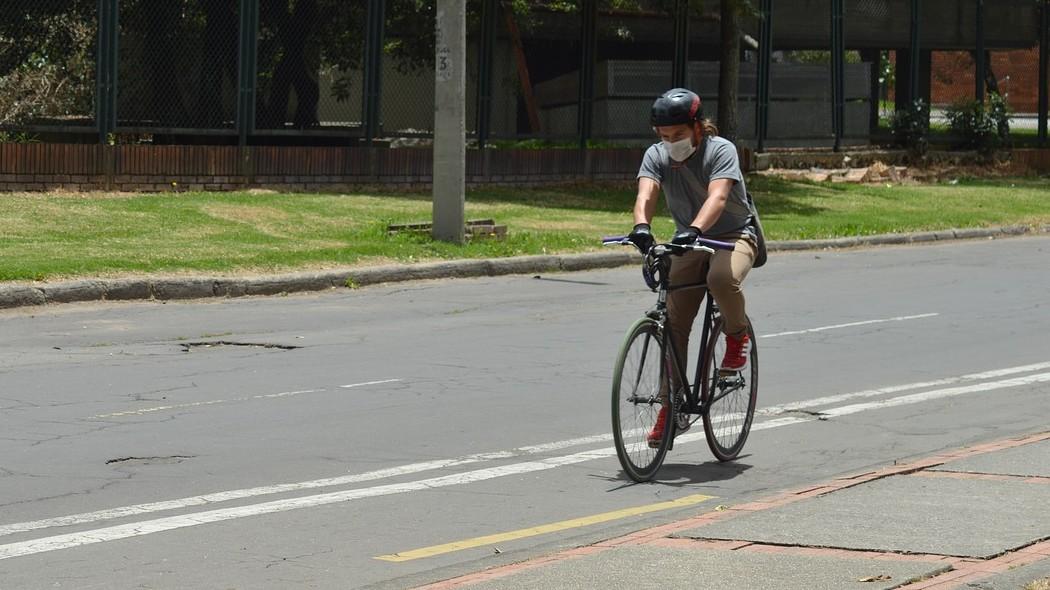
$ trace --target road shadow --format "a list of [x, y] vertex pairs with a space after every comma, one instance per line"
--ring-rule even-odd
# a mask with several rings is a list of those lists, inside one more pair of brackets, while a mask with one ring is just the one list
[[657, 484], [678, 487], [730, 480], [742, 474], [753, 467], [752, 465], [736, 461], [723, 463], [716, 461], [711, 461], [700, 464], [684, 463], [664, 463], [652, 482]]
[[[653, 480], [647, 483], [651, 485], [661, 485], [675, 487], [694, 486], [729, 480], [738, 476], [751, 469], [752, 465], [742, 462], [738, 460], [724, 463], [716, 461], [710, 461], [698, 464], [690, 463], [664, 463]], [[615, 478], [607, 478], [611, 481], [618, 481], [622, 483], [608, 491], [614, 491], [637, 484], [622, 469]]]
[[814, 191], [838, 193], [848, 191], [847, 187], [836, 185], [827, 185], [793, 181], [756, 175], [748, 179], [748, 190], [753, 194], [760, 216], [764, 220], [776, 221], [781, 216], [798, 216], [811, 217], [822, 215], [828, 208], [813, 205], [812, 198]]

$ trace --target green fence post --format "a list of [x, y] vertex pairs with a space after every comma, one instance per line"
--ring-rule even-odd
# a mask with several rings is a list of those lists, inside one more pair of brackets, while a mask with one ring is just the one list
[[686, 87], [687, 79], [689, 52], [689, 19], [688, 0], [676, 0], [674, 16], [675, 20], [674, 29], [674, 48], [671, 87]]
[[834, 137], [834, 151], [840, 151], [842, 138], [844, 134], [844, 71], [845, 49], [843, 29], [843, 0], [832, 0], [831, 23], [832, 58], [831, 63], [832, 85], [832, 117]]
[[983, 103], [985, 95], [985, 85], [986, 71], [987, 67], [985, 57], [984, 4], [983, 0], [976, 0], [976, 33], [975, 86], [975, 99], [979, 102]]
[[1050, 68], [1050, 0], [1043, 0], [1041, 9], [1039, 67], [1039, 95], [1038, 142], [1040, 147], [1046, 147], [1048, 126], [1048, 96], [1050, 80], [1048, 80], [1048, 68]]
[[498, 0], [483, 0], [481, 26], [481, 41], [479, 50], [478, 71], [477, 106], [476, 110], [477, 124], [477, 139], [479, 149], [484, 149], [490, 134], [492, 99], [492, 81], [493, 57], [497, 19], [499, 8]]
[[99, 135], [99, 143], [105, 145], [116, 124], [116, 84], [118, 51], [117, 46], [119, 36], [118, 5], [117, 0], [97, 0], [98, 27], [96, 59], [96, 124]]
[[[920, 60], [920, 0], [911, 0], [910, 38], [909, 57], [909, 95], [912, 102], [921, 97], [921, 91], [919, 84]], [[907, 105], [910, 111], [911, 105]]]
[[366, 144], [371, 146], [380, 129], [382, 51], [385, 22], [385, 0], [368, 0], [366, 23], [364, 61], [363, 118], [364, 136]]
[[238, 85], [239, 90], [236, 114], [236, 126], [238, 130], [239, 144], [242, 148], [247, 146], [248, 140], [255, 127], [256, 94], [257, 84], [257, 48], [259, 17], [259, 0], [240, 0], [239, 5], [240, 24], [239, 28]]
[[581, 9], [581, 56], [578, 103], [578, 123], [579, 145], [580, 150], [585, 150], [592, 133], [595, 72], [597, 25], [597, 0], [584, 0]]

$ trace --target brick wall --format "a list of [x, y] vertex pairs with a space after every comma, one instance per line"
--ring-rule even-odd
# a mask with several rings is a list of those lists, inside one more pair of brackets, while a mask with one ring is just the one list
[[[992, 51], [989, 66], [999, 82], [1001, 92], [1007, 95], [1008, 104], [1017, 113], [1036, 113], [1038, 105], [1038, 66], [1039, 62], [1038, 47], [1028, 50]], [[959, 99], [973, 99], [975, 91], [975, 64], [969, 52], [955, 52], [939, 51], [932, 54], [931, 97], [933, 104], [950, 104]]]
[[[1007, 95], [1009, 105], [1016, 113], [1036, 113], [1038, 106], [1038, 72], [1039, 56], [1037, 47], [1025, 50], [995, 51], [991, 53], [990, 67], [1000, 84], [1000, 90]], [[931, 99], [934, 105], [949, 105], [960, 99], [973, 99], [975, 94], [975, 64], [970, 53], [966, 51], [934, 51], [931, 60]], [[892, 101], [895, 93], [891, 89], [887, 97]], [[896, 52], [891, 52], [891, 61], [895, 61]]]
[[[346, 190], [365, 185], [411, 190], [428, 190], [432, 179], [433, 155], [430, 149], [405, 149], [330, 147], [303, 147], [155, 146], [143, 145], [109, 146], [50, 144], [0, 144], [0, 191], [97, 190], [166, 192], [195, 190], [243, 190], [252, 187], [299, 191]], [[597, 180], [626, 181], [634, 179], [643, 153], [642, 148], [594, 149], [585, 153], [569, 149], [468, 151], [466, 171], [468, 185], [480, 185], [492, 183], [528, 185]]]

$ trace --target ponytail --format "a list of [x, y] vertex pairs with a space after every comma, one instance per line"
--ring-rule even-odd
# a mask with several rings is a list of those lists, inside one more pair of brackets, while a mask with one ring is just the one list
[[709, 119], [704, 118], [700, 120], [703, 131], [703, 136], [719, 136], [719, 131], [716, 125]]

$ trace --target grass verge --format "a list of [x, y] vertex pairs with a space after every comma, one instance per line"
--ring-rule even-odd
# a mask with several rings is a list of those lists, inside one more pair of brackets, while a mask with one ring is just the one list
[[[387, 235], [387, 224], [428, 221], [432, 210], [429, 194], [267, 194], [227, 193], [131, 194], [11, 194], [0, 196], [0, 280], [42, 280], [71, 277], [146, 274], [269, 272], [444, 259], [490, 257], [598, 250], [601, 235], [621, 234], [630, 229], [634, 187], [590, 185], [527, 189], [485, 188], [467, 194], [467, 218], [492, 218], [510, 228], [506, 241], [481, 240], [462, 246], [434, 242], [424, 235]], [[1050, 224], [1050, 184], [1044, 179], [961, 180], [957, 185], [871, 186], [793, 182], [756, 176], [748, 180], [770, 239], [808, 239], [965, 227]], [[670, 237], [674, 227], [663, 210], [653, 226], [658, 237]]]

